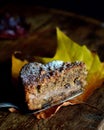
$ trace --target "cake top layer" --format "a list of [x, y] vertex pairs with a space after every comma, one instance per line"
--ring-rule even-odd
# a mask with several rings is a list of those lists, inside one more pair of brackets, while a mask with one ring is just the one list
[[46, 64], [43, 64], [36, 62], [29, 63], [25, 65], [22, 69], [20, 73], [20, 77], [22, 80], [24, 85], [28, 85], [35, 84], [39, 81], [41, 75], [41, 78], [45, 73], [45, 75], [52, 71], [59, 70], [62, 68], [64, 69], [68, 67], [69, 68], [73, 67], [75, 65], [79, 65], [83, 63], [81, 62], [79, 62], [77, 61], [73, 63], [60, 61], [59, 60], [55, 60], [55, 61], [50, 62]]

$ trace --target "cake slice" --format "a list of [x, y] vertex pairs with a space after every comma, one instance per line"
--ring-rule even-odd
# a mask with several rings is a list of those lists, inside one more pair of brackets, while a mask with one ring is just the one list
[[87, 74], [86, 65], [82, 62], [77, 61], [72, 63], [68, 62], [66, 62], [55, 60], [57, 61], [53, 61], [46, 64], [43, 64], [36, 62], [29, 63], [24, 66], [21, 70], [20, 73], [20, 78], [19, 76], [25, 95], [25, 101], [27, 105], [29, 110], [37, 110], [42, 109], [49, 106], [53, 106], [58, 104], [69, 99], [74, 96], [78, 94], [76, 93], [83, 92], [84, 87], [86, 84], [86, 80]]

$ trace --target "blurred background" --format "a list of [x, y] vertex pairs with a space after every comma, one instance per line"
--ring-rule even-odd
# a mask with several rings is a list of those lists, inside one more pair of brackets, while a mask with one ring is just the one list
[[74, 12], [78, 14], [87, 16], [97, 19], [104, 21], [104, 8], [103, 1], [101, 0], [0, 0], [0, 7], [2, 7], [9, 4], [13, 4], [20, 5], [25, 6], [23, 5], [32, 6], [30, 5], [43, 6], [49, 8], [53, 8], [67, 11]]

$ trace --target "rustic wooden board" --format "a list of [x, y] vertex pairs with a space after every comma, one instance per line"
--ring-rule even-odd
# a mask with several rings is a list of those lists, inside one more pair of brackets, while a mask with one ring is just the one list
[[[73, 40], [82, 45], [85, 44], [91, 50], [97, 52], [103, 62], [104, 56], [104, 29], [101, 22], [90, 18], [88, 18], [71, 13], [67, 12], [59, 11], [51, 9], [46, 9], [38, 7], [25, 7], [21, 9], [21, 7], [17, 8], [12, 6], [12, 9], [7, 7], [3, 8], [1, 11], [8, 8], [10, 11], [15, 10], [13, 13], [18, 15], [21, 11], [28, 19], [28, 22], [30, 22], [32, 27], [30, 33], [27, 37], [21, 38], [17, 40], [0, 40], [0, 96], [0, 101], [4, 101], [11, 100], [17, 97], [16, 93], [13, 88], [11, 81], [11, 56], [14, 51], [23, 51], [23, 58], [31, 59], [31, 57], [35, 55], [44, 56], [53, 56], [55, 52], [56, 46], [56, 32], [55, 28], [58, 27], [69, 36]], [[85, 104], [63, 107], [52, 117], [44, 120], [38, 120], [32, 115], [23, 115], [19, 113], [11, 113], [6, 110], [0, 110], [0, 130], [78, 130], [97, 130], [100, 123], [104, 118], [104, 84], [100, 88], [95, 91], [91, 97], [87, 100]]]

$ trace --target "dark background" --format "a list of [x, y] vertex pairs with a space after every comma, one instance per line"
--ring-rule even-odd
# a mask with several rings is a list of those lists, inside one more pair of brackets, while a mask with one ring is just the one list
[[77, 13], [78, 14], [87, 16], [92, 17], [96, 19], [100, 19], [98, 20], [104, 21], [104, 7], [103, 0], [0, 0], [0, 7], [4, 7], [3, 6], [11, 3], [13, 4], [20, 5], [24, 5], [22, 6], [26, 5], [29, 6], [33, 5], [44, 6], [50, 8], [60, 9], [63, 10]]

